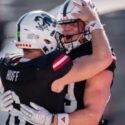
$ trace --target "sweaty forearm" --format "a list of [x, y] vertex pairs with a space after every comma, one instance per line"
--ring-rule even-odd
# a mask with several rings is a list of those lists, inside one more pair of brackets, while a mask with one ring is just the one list
[[[82, 124], [89, 125], [98, 125], [99, 122], [101, 118], [101, 115], [97, 113], [87, 109], [81, 109], [83, 110], [76, 111], [73, 113], [69, 114], [69, 124], [67, 125], [84, 125]], [[55, 115], [53, 124], [51, 125], [58, 125], [58, 115], [59, 114]]]
[[83, 80], [86, 79], [90, 78], [95, 75], [101, 71], [102, 71], [110, 65], [112, 61], [111, 52], [109, 42], [104, 30], [105, 29], [96, 29], [91, 32], [92, 38], [92, 55], [83, 56], [83, 57], [77, 59], [76, 61], [76, 65], [73, 66], [77, 66], [77, 70], [79, 70], [78, 73], [80, 73], [82, 77], [83, 75]]
[[99, 60], [93, 56], [91, 55], [86, 55], [88, 56], [84, 56], [80, 58], [78, 58], [75, 60], [73, 65], [70, 71], [64, 76], [57, 80], [60, 83], [68, 84], [84, 80], [88, 79], [92, 77], [100, 72], [105, 69], [108, 65], [108, 63], [103, 63], [103, 60], [99, 59], [101, 60]]
[[80, 110], [73, 113], [69, 115], [69, 120], [70, 118], [69, 125], [84, 125], [82, 124], [89, 125], [98, 125], [99, 121], [100, 121], [101, 117], [98, 116], [100, 115], [96, 112], [93, 112], [93, 111], [86, 109], [82, 109], [84, 110]]
[[110, 63], [111, 61], [111, 51], [108, 39], [104, 30], [105, 29], [97, 29], [91, 32], [92, 38], [92, 49], [93, 51], [92, 50], [93, 53], [91, 54], [97, 58], [104, 60], [104, 62]]

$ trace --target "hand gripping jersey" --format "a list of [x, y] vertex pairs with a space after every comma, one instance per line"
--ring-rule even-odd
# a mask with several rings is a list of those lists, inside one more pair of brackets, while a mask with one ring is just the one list
[[[68, 86], [68, 92], [65, 98], [65, 112], [73, 112], [74, 110], [83, 109], [84, 107], [84, 101], [83, 103], [84, 93], [86, 80], [83, 81], [75, 84], [74, 83], [74, 87], [73, 88], [73, 84]], [[77, 48], [72, 50], [69, 54], [69, 55], [72, 59], [73, 60], [77, 58], [85, 55], [89, 55], [92, 54], [92, 44], [91, 42], [87, 42], [83, 44]], [[112, 58], [113, 60], [111, 64], [106, 70], [109, 70], [113, 72], [113, 74], [116, 67], [116, 63], [115, 65], [116, 59], [116, 57], [114, 52], [113, 51], [112, 49]]]
[[[39, 105], [42, 106], [48, 110], [52, 113], [63, 113], [64, 111], [64, 99], [66, 91], [66, 89], [65, 89], [60, 93], [55, 93], [51, 91], [51, 85], [53, 81], [63, 76], [64, 75], [71, 69], [72, 63], [71, 59], [66, 55], [63, 53], [59, 51], [55, 51], [47, 55], [39, 57], [27, 62], [22, 62], [16, 63], [19, 59], [20, 58], [15, 59], [11, 59], [8, 61], [2, 61], [1, 66], [2, 67], [0, 71], [2, 82], [5, 89], [5, 91], [10, 90], [12, 90], [14, 94], [14, 109], [19, 110], [21, 102], [22, 103], [28, 105], [29, 105], [29, 102], [34, 102]], [[24, 125], [23, 121], [15, 120], [17, 121], [14, 121], [16, 125]], [[8, 125], [10, 121], [9, 122], [10, 117], [7, 122]], [[26, 125], [29, 125], [29, 123], [26, 123]], [[17, 117], [16, 114], [15, 117]]]

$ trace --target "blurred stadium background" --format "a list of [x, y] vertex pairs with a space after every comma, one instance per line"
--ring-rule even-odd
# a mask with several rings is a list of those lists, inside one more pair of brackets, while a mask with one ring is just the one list
[[[125, 72], [124, 68], [125, 62], [125, 33], [124, 29], [125, 25], [125, 0], [97, 0], [93, 0], [99, 11], [101, 16], [102, 23], [106, 24], [105, 28], [110, 41], [112, 46], [114, 49], [117, 55], [117, 68], [115, 72], [115, 75], [114, 84], [112, 88], [112, 94], [111, 99], [107, 107], [105, 112], [105, 116], [109, 121], [109, 125], [125, 125]], [[55, 16], [58, 9], [57, 5], [58, 6], [66, 0], [0, 0], [0, 56], [2, 57], [6, 53], [14, 52], [12, 53], [20, 52], [20, 50], [17, 50], [14, 46], [13, 41], [14, 36], [15, 38], [15, 23], [18, 18], [23, 14], [29, 11], [34, 10], [43, 9], [41, 10], [49, 11], [51, 11]], [[0, 112], [0, 125], [4, 125], [6, 118], [8, 114], [4, 113], [5, 112]]]

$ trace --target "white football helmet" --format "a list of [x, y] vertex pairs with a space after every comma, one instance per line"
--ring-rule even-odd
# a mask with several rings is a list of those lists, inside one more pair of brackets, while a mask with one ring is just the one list
[[[73, 34], [69, 35], [66, 35], [64, 36], [63, 33], [61, 33], [63, 37], [67, 37], [68, 38], [75, 36], [73, 35], [77, 35], [79, 34], [84, 35], [84, 39], [85, 38], [88, 40], [90, 40], [90, 36], [91, 38], [89, 31], [86, 30], [85, 27], [86, 24], [83, 21], [72, 16], [72, 13], [77, 13], [79, 12], [79, 8], [75, 7], [73, 3], [73, 0], [67, 0], [63, 3], [65, 4], [62, 4], [59, 10], [59, 12], [57, 17], [58, 23], [61, 25], [59, 26], [63, 25], [67, 25], [73, 23], [78, 23], [78, 29], [80, 26], [78, 22], [83, 22], [83, 26], [84, 26], [82, 31], [78, 30], [78, 33]], [[70, 42], [70, 43], [65, 42], [62, 40], [61, 39], [63, 46], [64, 46], [69, 50], [70, 48], [70, 50], [75, 48], [81, 45], [81, 42], [79, 41], [79, 37], [78, 39], [71, 41]], [[96, 11], [96, 7], [94, 5], [91, 0], [86, 0], [86, 1], [88, 4], [93, 10], [94, 11]], [[76, 2], [81, 3], [81, 0], [75, 0]]]
[[[78, 19], [73, 16], [72, 17], [72, 13], [79, 13], [79, 7], [78, 9], [75, 5], [74, 7], [73, 0], [67, 0], [63, 3], [65, 4], [62, 4], [59, 10], [59, 12], [57, 18], [57, 19], [60, 24], [63, 23], [63, 24], [66, 23], [70, 23], [76, 21], [74, 22], [81, 20], [79, 19]], [[95, 6], [91, 0], [85, 0], [92, 9], [94, 11], [96, 11], [96, 7]], [[76, 2], [81, 3], [81, 0], [75, 0]]]
[[57, 21], [51, 15], [46, 12], [38, 10], [39, 11], [32, 11], [23, 15], [18, 21], [17, 24], [17, 34], [16, 47], [20, 48], [31, 49], [40, 49], [45, 53], [43, 54], [47, 54], [53, 51], [57, 48], [57, 41], [55, 37], [57, 25]]

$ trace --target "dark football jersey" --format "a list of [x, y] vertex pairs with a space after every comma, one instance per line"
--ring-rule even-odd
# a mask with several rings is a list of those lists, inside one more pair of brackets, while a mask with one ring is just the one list
[[[69, 54], [69, 55], [71, 58], [73, 60], [79, 57], [92, 54], [92, 44], [91, 42], [87, 42], [77, 48], [72, 50]], [[81, 109], [84, 108], [84, 104], [83, 100], [85, 87], [86, 80], [79, 82], [74, 85], [74, 94], [77, 101], [77, 109]], [[113, 48], [112, 51], [112, 58], [113, 60], [111, 64], [107, 69], [108, 70], [112, 71], [114, 74], [115, 67], [116, 69], [116, 63], [115, 65], [116, 59], [116, 57], [114, 51], [113, 53]], [[71, 102], [67, 99], [65, 99], [65, 103], [66, 105], [70, 105]]]
[[55, 93], [51, 91], [51, 85], [53, 81], [63, 76], [71, 69], [72, 63], [71, 59], [68, 56], [61, 52], [57, 50], [58, 51], [55, 51], [50, 54], [36, 58], [30, 61], [26, 62], [20, 62], [16, 64], [15, 61], [19, 60], [17, 59], [11, 59], [11, 61], [6, 61], [2, 63], [1, 62], [2, 67], [0, 71], [1, 71], [1, 78], [5, 91], [10, 90], [14, 91], [15, 95], [15, 98], [14, 107], [19, 110], [19, 104], [23, 103], [24, 104], [29, 105], [29, 102], [34, 102], [39, 105], [42, 106], [48, 110], [52, 113], [63, 113], [64, 111], [64, 99], [66, 91], [66, 89], [65, 89], [60, 93]]

